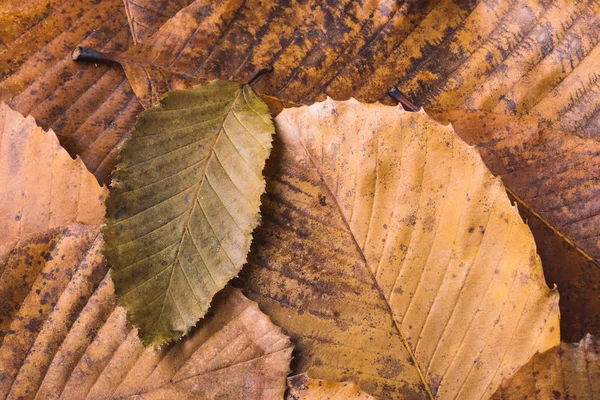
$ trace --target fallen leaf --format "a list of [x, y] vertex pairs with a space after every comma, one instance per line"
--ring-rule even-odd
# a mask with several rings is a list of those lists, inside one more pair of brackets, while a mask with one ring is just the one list
[[118, 145], [123, 137], [133, 126], [136, 116], [143, 110], [119, 65], [73, 63], [70, 54], [74, 46], [81, 45], [109, 51], [121, 52], [128, 48], [131, 40], [122, 0], [73, 0], [69, 1], [43, 0], [29, 0], [24, 2], [4, 2], [0, 7], [0, 100], [6, 102], [15, 110], [24, 115], [31, 114], [44, 129], [53, 129], [57, 134], [62, 145], [72, 156], [79, 155], [87, 166], [102, 183], [109, 183], [108, 177], [115, 164]]
[[527, 398], [540, 399], [594, 399], [600, 391], [600, 354], [598, 342], [595, 337], [588, 335], [577, 343], [563, 343], [543, 353], [536, 355], [512, 377], [503, 383], [492, 398], [496, 400], [503, 399]]
[[62, 225], [78, 222], [86, 224], [97, 225], [102, 223], [104, 216], [104, 199], [107, 193], [107, 189], [98, 185], [96, 179], [90, 175], [80, 159], [73, 160], [59, 144], [53, 131], [44, 132], [30, 116], [26, 118], [3, 103], [0, 103], [0, 179], [0, 255], [10, 244], [26, 234], [39, 232]]
[[332, 382], [309, 378], [305, 373], [287, 378], [288, 390], [286, 394], [286, 400], [330, 400], [357, 399], [374, 400], [375, 398], [362, 391], [355, 383], [349, 382]]
[[595, 334], [600, 333], [600, 267], [596, 261], [592, 260], [560, 235], [545, 222], [519, 202], [519, 212], [530, 228], [535, 238], [537, 251], [541, 259], [546, 280], [549, 286], [557, 285], [560, 295], [559, 303], [561, 318], [560, 322], [561, 332], [561, 341], [572, 342], [576, 341], [587, 333]]
[[475, 149], [462, 142], [450, 127], [441, 126], [422, 112], [408, 113], [395, 106], [328, 101], [308, 107], [285, 110], [275, 119], [279, 137], [266, 172], [268, 185], [262, 211], [264, 221], [255, 234], [255, 241], [242, 277], [247, 293], [297, 344], [296, 373], [308, 372], [313, 377], [333, 381], [353, 380], [367, 393], [383, 398], [486, 398], [537, 351], [543, 351], [559, 343], [558, 292], [547, 288], [531, 234], [508, 199], [500, 180], [492, 176]]
[[[591, 307], [596, 301], [600, 279], [600, 202], [597, 198], [600, 188], [600, 143], [591, 139], [582, 139], [551, 128], [538, 118], [509, 116], [501, 114], [460, 110], [432, 114], [443, 123], [452, 123], [456, 131], [468, 144], [476, 146], [486, 164], [494, 175], [501, 176], [506, 186], [526, 210], [521, 210], [522, 215], [531, 214], [530, 219], [536, 218], [545, 223], [546, 227], [539, 226], [534, 231], [547, 279], [554, 279], [562, 293], [561, 304], [570, 304], [569, 309], [563, 309], [562, 315], [568, 319], [583, 312], [587, 330], [576, 326], [573, 334], [566, 335], [563, 340], [577, 340], [587, 332], [600, 332], [597, 317], [599, 308]], [[560, 240], [552, 239], [552, 234], [576, 247], [576, 251], [559, 252]], [[581, 303], [581, 295], [586, 292], [587, 301]], [[573, 290], [562, 290], [567, 287]]]
[[[73, 224], [73, 216], [65, 213], [56, 222], [60, 226], [45, 230], [46, 213], [31, 214], [33, 224], [39, 227], [39, 231], [14, 237], [11, 246], [0, 255], [0, 354], [0, 397], [9, 399], [24, 398], [62, 399], [151, 398], [159, 399], [186, 398], [215, 398], [219, 396], [244, 399], [281, 398], [285, 390], [292, 348], [288, 338], [249, 300], [238, 290], [227, 288], [215, 297], [212, 310], [202, 322], [186, 339], [155, 353], [145, 350], [135, 330], [127, 323], [124, 309], [116, 307], [113, 284], [108, 274], [108, 266], [101, 254], [102, 242], [99, 225]], [[53, 133], [36, 128], [31, 118], [16, 117], [6, 106], [0, 106], [6, 127], [21, 126], [19, 133], [28, 140], [36, 137], [37, 150], [41, 155], [51, 151], [58, 157], [68, 157], [71, 164], [82, 164], [71, 160], [58, 145]], [[27, 146], [13, 145], [11, 157], [31, 155]], [[26, 195], [23, 202], [25, 209], [38, 200]], [[96, 208], [95, 202], [82, 202], [81, 208]], [[0, 203], [0, 215], [6, 215], [5, 203]], [[38, 161], [37, 168], [44, 174], [46, 166]], [[87, 180], [95, 181], [89, 172], [84, 171]], [[30, 177], [35, 169], [32, 165], [28, 171]]]
[[116, 305], [112, 282], [107, 274], [108, 268], [101, 254], [102, 240], [98, 226], [72, 225], [65, 228], [57, 228], [23, 238], [11, 251], [0, 258], [4, 271], [0, 279], [0, 293], [6, 301], [0, 307], [0, 395], [8, 399], [27, 398], [60, 399], [125, 399], [131, 398], [166, 399], [202, 399], [223, 396], [239, 399], [282, 398], [285, 390], [285, 378], [288, 374], [292, 348], [288, 338], [261, 313], [256, 304], [243, 296], [239, 290], [226, 289], [215, 298], [213, 310], [188, 338], [158, 352], [146, 351], [135, 330], [126, 321], [125, 311]]
[[[313, 101], [319, 94], [328, 93], [328, 85], [354, 60], [361, 60], [364, 72], [375, 67], [377, 47], [382, 46], [392, 49], [395, 43], [405, 37], [419, 20], [425, 16], [433, 6], [433, 2], [380, 3], [376, 2], [353, 2], [342, 5], [335, 3], [299, 3], [230, 0], [215, 2], [208, 8], [205, 2], [197, 1], [180, 11], [163, 25], [154, 35], [122, 54], [115, 52], [100, 57], [116, 60], [122, 64], [133, 88], [141, 102], [147, 107], [155, 104], [168, 91], [186, 88], [216, 78], [246, 82], [260, 70], [272, 64], [274, 71], [255, 84], [259, 93], [296, 101]], [[393, 84], [379, 86], [379, 95], [371, 100], [383, 97]]]
[[[381, 100], [394, 85], [415, 104], [431, 108], [448, 110], [460, 107], [510, 113], [530, 113], [557, 123], [562, 129], [580, 136], [596, 137], [600, 120], [599, 88], [597, 60], [600, 50], [598, 46], [600, 6], [592, 0], [576, 2], [568, 0], [506, 0], [490, 3], [482, 1], [455, 2], [447, 1], [392, 2], [302, 3], [230, 0], [216, 3], [209, 7], [202, 1], [194, 2], [165, 23], [156, 34], [122, 54], [112, 53], [112, 59], [121, 62], [136, 94], [146, 106], [153, 104], [168, 90], [179, 89], [215, 78], [246, 81], [262, 68], [272, 64], [274, 72], [257, 83], [256, 92], [306, 104], [327, 95], [344, 100], [352, 96], [364, 101]], [[172, 0], [159, 2], [169, 8]]]
[[113, 268], [112, 273], [120, 303], [127, 309], [129, 319], [139, 330], [142, 341], [149, 346], [159, 346], [183, 335], [206, 313], [213, 295], [238, 273], [245, 262], [252, 238], [251, 234], [259, 221], [260, 197], [266, 186], [261, 172], [269, 155], [274, 127], [267, 108], [248, 86], [225, 81], [214, 81], [190, 90], [170, 93], [159, 106], [141, 114], [135, 129], [123, 148], [113, 178], [111, 194], [107, 202], [107, 225], [104, 231], [106, 244], [105, 255]]
[[123, 0], [125, 10], [133, 38], [135, 44], [142, 43], [151, 36], [166, 22], [180, 10], [190, 4], [194, 0], [163, 0], [159, 1], [155, 0]]

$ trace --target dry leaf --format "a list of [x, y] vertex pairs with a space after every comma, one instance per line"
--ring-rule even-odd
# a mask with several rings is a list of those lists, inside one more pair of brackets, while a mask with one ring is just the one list
[[93, 176], [89, 174], [80, 159], [73, 160], [59, 144], [53, 131], [44, 132], [30, 116], [26, 118], [3, 103], [0, 103], [0, 167], [0, 255], [12, 243], [28, 233], [35, 233], [59, 226], [76, 222], [94, 225], [102, 224], [104, 216], [104, 200], [108, 189], [99, 186]]
[[156, 353], [145, 350], [135, 330], [127, 323], [124, 309], [116, 308], [112, 282], [106, 273], [108, 268], [101, 255], [102, 242], [98, 226], [72, 225], [66, 228], [57, 228], [22, 239], [0, 262], [4, 270], [0, 279], [0, 294], [10, 301], [0, 304], [0, 395], [7, 399], [28, 398], [57, 399], [119, 399], [132, 398], [173, 399], [203, 399], [224, 396], [239, 399], [281, 398], [285, 390], [285, 378], [288, 373], [292, 348], [288, 338], [261, 313], [256, 304], [244, 297], [239, 290], [225, 290], [215, 298], [214, 310], [187, 339]]
[[482, 1], [456, 2], [446, 1], [390, 2], [306, 3], [231, 0], [207, 5], [201, 1], [196, 1], [173, 17], [153, 36], [121, 55], [110, 57], [122, 63], [136, 93], [145, 105], [153, 104], [168, 90], [187, 87], [203, 80], [218, 78], [246, 81], [262, 68], [273, 64], [274, 72], [260, 81], [256, 87], [258, 92], [297, 102], [310, 102], [326, 94], [338, 99], [353, 97], [366, 101], [381, 99], [395, 85], [415, 104], [445, 110], [462, 107], [512, 113], [528, 112], [558, 123], [563, 129], [581, 136], [595, 136], [600, 120], [598, 97], [598, 47], [600, 6], [592, 0], [576, 2], [569, 0], [506, 0], [489, 3]]
[[362, 391], [355, 383], [349, 382], [332, 382], [309, 378], [305, 373], [287, 378], [289, 391], [286, 394], [286, 400], [335, 400], [354, 399], [375, 400], [375, 398]]
[[[548, 128], [540, 119], [509, 116], [492, 113], [457, 110], [433, 115], [443, 123], [451, 122], [457, 133], [468, 143], [477, 147], [484, 161], [493, 174], [501, 176], [505, 184], [527, 210], [522, 210], [522, 216], [527, 212], [549, 225], [552, 232], [538, 222], [538, 227], [534, 232], [548, 282], [557, 283], [562, 294], [561, 299], [563, 313], [563, 330], [575, 315], [584, 315], [583, 326], [575, 325], [572, 333], [563, 336], [563, 340], [578, 340], [587, 332], [600, 332], [599, 310], [600, 254], [600, 201], [598, 195], [600, 188], [600, 143], [591, 139], [582, 139]], [[556, 251], [563, 246], [561, 238], [581, 249], [583, 254], [576, 250]]]
[[123, 148], [113, 178], [113, 187], [107, 205], [107, 226], [104, 231], [106, 243], [105, 255], [113, 268], [111, 275], [114, 280], [119, 301], [127, 309], [129, 320], [139, 329], [142, 341], [147, 345], [159, 346], [183, 335], [206, 313], [213, 295], [238, 273], [245, 262], [252, 238], [251, 234], [259, 221], [260, 197], [266, 186], [261, 172], [269, 155], [274, 127], [267, 108], [248, 86], [225, 81], [214, 81], [190, 90], [170, 93], [159, 106], [141, 114], [135, 129]]
[[600, 268], [597, 262], [588, 258], [579, 250], [559, 235], [542, 220], [535, 214], [519, 203], [519, 212], [532, 231], [536, 242], [537, 251], [541, 259], [546, 280], [549, 286], [557, 285], [560, 295], [559, 303], [561, 316], [561, 340], [567, 342], [576, 341], [587, 333], [600, 334]]
[[443, 398], [479, 398], [491, 395], [503, 379], [509, 377], [537, 351], [543, 351], [559, 343], [558, 293], [547, 289], [531, 233], [507, 198], [500, 180], [491, 175], [475, 150], [460, 140], [450, 127], [441, 126], [423, 113], [406, 113], [398, 107], [328, 101], [308, 107], [284, 110], [276, 119], [279, 138], [266, 174], [268, 183], [262, 210], [264, 220], [257, 232], [248, 265], [243, 271], [247, 292], [298, 344], [297, 373], [307, 372], [314, 377], [333, 381], [354, 380], [365, 392], [384, 398], [421, 398], [428, 395]]
[[194, 0], [124, 0], [125, 11], [129, 22], [132, 35], [135, 44], [143, 42], [151, 36], [166, 22], [180, 10], [190, 4]]
[[523, 399], [596, 399], [600, 390], [600, 352], [598, 343], [595, 337], [588, 335], [578, 343], [563, 343], [541, 354], [537, 354], [512, 377], [503, 383], [492, 398], [496, 400]]
[[79, 155], [88, 168], [105, 184], [109, 181], [108, 176], [114, 165], [117, 153], [116, 146], [133, 125], [136, 116], [142, 110], [121, 68], [117, 65], [72, 63], [70, 54], [73, 48], [79, 44], [107, 51], [124, 51], [129, 46], [131, 39], [122, 0], [73, 0], [65, 2], [50, 0], [29, 0], [16, 2], [4, 1], [0, 6], [0, 100], [7, 102], [13, 109], [25, 115], [31, 114], [44, 129], [54, 129], [62, 144], [71, 155]]
[[[102, 242], [99, 225], [73, 225], [73, 215], [57, 213], [56, 225], [70, 224], [45, 230], [46, 213], [31, 214], [31, 224], [41, 231], [15, 236], [9, 251], [0, 254], [0, 338], [0, 397], [9, 399], [24, 398], [63, 399], [149, 398], [162, 399], [185, 398], [213, 398], [224, 396], [239, 399], [281, 398], [285, 390], [292, 348], [288, 338], [249, 300], [238, 291], [228, 288], [215, 297], [213, 309], [187, 339], [155, 353], [145, 350], [134, 329], [127, 323], [124, 310], [116, 307], [113, 283], [107, 274], [108, 267], [101, 254]], [[55, 158], [68, 157], [51, 132], [46, 133], [35, 126], [31, 118], [24, 118], [2, 106], [5, 127], [22, 126], [18, 133], [34, 144], [38, 154], [55, 153]], [[32, 155], [32, 146], [23, 146], [3, 141], [12, 151], [9, 161]], [[25, 171], [28, 178], [39, 179], [39, 174], [47, 173], [45, 163], [39, 162]], [[25, 209], [37, 204], [37, 199], [27, 195], [22, 203]], [[97, 208], [94, 200], [82, 201], [80, 210]], [[64, 168], [63, 173], [80, 176], [79, 169]], [[95, 181], [90, 173], [83, 170], [84, 180]], [[0, 203], [0, 215], [6, 215], [5, 203]], [[66, 164], [81, 167], [81, 163], [70, 159]]]

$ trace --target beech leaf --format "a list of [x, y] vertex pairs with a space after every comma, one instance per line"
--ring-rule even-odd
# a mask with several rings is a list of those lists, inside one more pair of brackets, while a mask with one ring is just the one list
[[4, 398], [79, 399], [201, 399], [225, 397], [241, 399], [283, 398], [292, 350], [291, 342], [258, 308], [256, 304], [243, 296], [239, 290], [228, 288], [215, 297], [214, 309], [186, 339], [155, 353], [144, 348], [138, 337], [137, 332], [126, 320], [125, 310], [116, 306], [112, 282], [101, 253], [102, 243], [99, 226], [76, 225], [56, 228], [22, 238], [16, 246], [0, 258], [3, 271], [0, 280], [0, 293], [6, 301], [0, 302], [0, 395]]
[[295, 373], [308, 372], [312, 377], [332, 381], [354, 380], [367, 393], [382, 398], [487, 398], [537, 351], [543, 351], [559, 343], [558, 292], [547, 288], [531, 233], [508, 199], [500, 180], [492, 176], [475, 149], [464, 143], [449, 126], [441, 126], [423, 112], [409, 113], [397, 107], [330, 100], [307, 107], [284, 110], [276, 119], [279, 140], [266, 171], [268, 185], [263, 207], [264, 222], [257, 231], [249, 262], [242, 274], [247, 292], [298, 345]]
[[[116, 306], [113, 284], [108, 273], [108, 266], [101, 253], [103, 244], [100, 226], [76, 224], [76, 214], [56, 211], [54, 226], [47, 229], [48, 215], [40, 211], [27, 216], [33, 229], [11, 236], [0, 258], [0, 397], [10, 399], [20, 398], [65, 399], [132, 399], [136, 398], [171, 399], [175, 398], [198, 399], [226, 397], [240, 399], [283, 398], [292, 350], [291, 342], [260, 310], [237, 289], [227, 288], [215, 297], [213, 309], [189, 337], [158, 352], [147, 351], [139, 340], [136, 329], [126, 322], [125, 310]], [[87, 170], [80, 171], [81, 161], [73, 161], [59, 145], [52, 131], [44, 132], [34, 124], [31, 117], [26, 118], [0, 105], [3, 122], [0, 138], [12, 151], [0, 159], [16, 167], [31, 156], [50, 154], [49, 162], [60, 160], [64, 167], [47, 179], [59, 182], [72, 174], [83, 182], [95, 180]], [[46, 163], [37, 159], [25, 169], [17, 168], [12, 178], [20, 183], [24, 176], [42, 186], [49, 173]], [[79, 206], [80, 212], [102, 218], [103, 209], [95, 196], [89, 199], [82, 195]], [[39, 205], [35, 196], [25, 196], [18, 199], [24, 209], [33, 209]], [[0, 215], [10, 215], [6, 202], [0, 202]], [[16, 133], [24, 142], [12, 142]]]
[[206, 313], [213, 295], [238, 273], [245, 262], [252, 238], [251, 234], [259, 221], [260, 197], [266, 186], [261, 172], [269, 155], [274, 127], [266, 106], [248, 86], [225, 81], [214, 81], [187, 91], [171, 92], [160, 105], [141, 114], [135, 129], [123, 148], [113, 178], [113, 187], [107, 203], [107, 225], [103, 232], [106, 243], [105, 254], [113, 269], [111, 274], [119, 301], [128, 311], [128, 318], [139, 330], [142, 341], [147, 345], [159, 346], [183, 335]]
[[0, 239], [0, 254], [4, 252], [7, 246], [18, 240], [21, 236], [76, 222], [95, 225], [101, 224], [104, 216], [104, 200], [108, 190], [98, 185], [97, 181], [88, 171], [80, 159], [73, 160], [60, 145], [53, 131], [46, 132], [38, 126], [32, 117], [24, 117], [4, 103], [0, 103], [0, 172]]
[[75, 46], [82, 45], [109, 52], [123, 52], [132, 44], [122, 0], [71, 0], [67, 2], [58, 2], [51, 0], [33, 0], [14, 2], [3, 2], [0, 14], [0, 100], [6, 102], [15, 110], [24, 115], [32, 115], [43, 129], [53, 129], [65, 149], [73, 156], [78, 155], [93, 174], [103, 183], [109, 183], [109, 173], [114, 167], [118, 150], [117, 146], [133, 125], [137, 114], [143, 110], [120, 66], [101, 63], [73, 63], [69, 54]]
[[288, 391], [286, 395], [286, 400], [341, 400], [346, 399], [369, 400], [375, 400], [375, 398], [360, 390], [356, 384], [351, 382], [332, 382], [309, 378], [307, 374], [300, 374], [288, 378]]
[[563, 343], [543, 353], [534, 355], [530, 361], [522, 367], [510, 378], [502, 384], [492, 398], [493, 400], [526, 399], [595, 399], [600, 391], [600, 345], [594, 336], [586, 335], [579, 343]]
[[600, 192], [600, 143], [596, 140], [577, 137], [548, 126], [546, 121], [534, 117], [518, 116], [467, 110], [455, 110], [446, 112], [436, 112], [432, 115], [440, 122], [451, 123], [459, 136], [469, 144], [477, 147], [484, 161], [493, 174], [500, 176], [514, 198], [519, 202], [520, 213], [532, 229], [543, 265], [546, 278], [550, 285], [557, 284], [561, 295], [561, 337], [563, 341], [577, 341], [587, 333], [600, 333], [600, 218], [598, 196]]

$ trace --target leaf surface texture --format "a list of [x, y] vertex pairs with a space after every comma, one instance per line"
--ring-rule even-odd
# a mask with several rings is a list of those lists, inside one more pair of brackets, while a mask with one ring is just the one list
[[375, 398], [360, 390], [356, 384], [351, 382], [332, 382], [309, 378], [306, 374], [300, 374], [288, 378], [288, 391], [286, 395], [286, 400], [340, 400], [345, 399], [368, 400], [374, 400]]
[[262, 171], [266, 159], [269, 155], [274, 127], [266, 106], [249, 87], [226, 81], [214, 81], [190, 90], [169, 93], [160, 106], [144, 112], [122, 150], [117, 168], [113, 175], [113, 189], [107, 203], [107, 226], [103, 232], [107, 245], [105, 255], [113, 268], [112, 275], [120, 302], [127, 310], [131, 322], [140, 329], [140, 336], [145, 343], [156, 346], [182, 336], [206, 313], [213, 295], [238, 273], [245, 262], [251, 241], [251, 234], [259, 221], [260, 197], [265, 187]]
[[3, 2], [0, 14], [0, 99], [24, 115], [32, 115], [43, 129], [53, 129], [63, 146], [73, 157], [79, 155], [85, 164], [102, 183], [109, 183], [108, 177], [116, 162], [117, 146], [134, 124], [136, 115], [143, 110], [120, 66], [103, 63], [74, 63], [71, 58], [71, 52], [75, 46], [81, 45], [109, 52], [121, 52], [126, 50], [132, 42], [122, 0], [32, 0], [21, 2]]
[[276, 119], [279, 140], [267, 170], [268, 187], [263, 206], [264, 222], [257, 231], [249, 263], [243, 272], [247, 293], [297, 342], [300, 350], [295, 371], [330, 381], [352, 380], [369, 394], [384, 398], [477, 398], [488, 396], [534, 354], [559, 344], [558, 293], [547, 288], [531, 233], [507, 198], [502, 185], [483, 164], [475, 149], [462, 142], [450, 127], [441, 126], [424, 113], [407, 113], [396, 107], [327, 100], [309, 107], [284, 110]]
[[491, 399], [495, 400], [505, 400], [517, 398], [564, 399], [596, 399], [600, 390], [600, 347], [596, 338], [588, 334], [579, 343], [563, 343], [543, 353], [534, 355], [532, 359], [508, 380], [504, 382]]
[[104, 217], [104, 202], [108, 189], [100, 186], [84, 165], [80, 159], [73, 160], [59, 144], [56, 136], [52, 130], [46, 132], [38, 126], [32, 117], [24, 117], [4, 103], [0, 103], [0, 254], [10, 245], [24, 235], [41, 231], [70, 223], [101, 224]]

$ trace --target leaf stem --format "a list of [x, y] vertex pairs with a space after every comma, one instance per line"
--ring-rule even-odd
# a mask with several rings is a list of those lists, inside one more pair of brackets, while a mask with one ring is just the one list
[[388, 95], [401, 104], [403, 108], [407, 111], [415, 112], [419, 111], [420, 108], [415, 105], [402, 94], [397, 87], [398, 86], [394, 86], [391, 90], [388, 91]]
[[274, 69], [272, 65], [266, 66], [268, 67], [263, 68], [256, 73], [247, 83], [247, 85], [251, 85], [260, 78], [264, 74], [272, 72]]
[[100, 52], [86, 47], [78, 46], [71, 52], [71, 57], [73, 61], [96, 62], [117, 62], [114, 57], [106, 53]]

